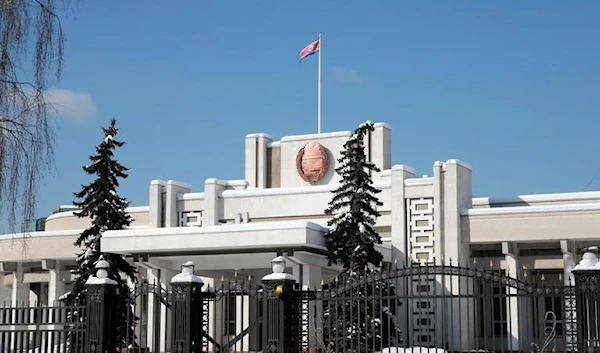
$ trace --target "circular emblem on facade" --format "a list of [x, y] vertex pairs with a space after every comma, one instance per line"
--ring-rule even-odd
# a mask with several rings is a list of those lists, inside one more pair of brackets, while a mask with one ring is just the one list
[[327, 149], [319, 143], [314, 142], [310, 142], [298, 151], [296, 159], [297, 170], [301, 178], [305, 181], [314, 184], [321, 180], [327, 172], [328, 168], [328, 160]]

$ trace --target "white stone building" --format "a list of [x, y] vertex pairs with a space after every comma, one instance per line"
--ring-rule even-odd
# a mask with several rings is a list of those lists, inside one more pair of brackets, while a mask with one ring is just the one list
[[[141, 279], [166, 283], [179, 271], [181, 264], [189, 260], [194, 261], [196, 272], [209, 283], [238, 276], [258, 281], [269, 272], [271, 259], [279, 254], [287, 255], [289, 270], [302, 285], [313, 288], [333, 278], [339, 269], [327, 266], [324, 256], [326, 250], [322, 236], [328, 219], [323, 213], [339, 181], [334, 171], [342, 146], [352, 132], [336, 132], [314, 135], [288, 136], [276, 141], [265, 133], [247, 135], [245, 142], [245, 174], [241, 180], [209, 179], [194, 189], [184, 182], [155, 180], [149, 184], [148, 207], [131, 207], [129, 211], [134, 219], [132, 229], [105, 232], [102, 242], [103, 251], [124, 254], [139, 267]], [[376, 228], [385, 242], [380, 247], [386, 262], [423, 261], [441, 263], [453, 260], [506, 270], [511, 277], [521, 277], [525, 272], [550, 279], [569, 281], [578, 249], [597, 243], [597, 226], [600, 222], [600, 192], [528, 195], [498, 199], [472, 196], [471, 165], [455, 159], [434, 162], [429, 176], [420, 176], [408, 165], [391, 165], [391, 128], [379, 122], [366, 140], [368, 158], [381, 169], [373, 178], [383, 204]], [[35, 300], [43, 305], [52, 302], [69, 289], [71, 278], [69, 271], [75, 264], [74, 255], [78, 250], [72, 245], [78, 233], [89, 225], [87, 220], [78, 218], [70, 211], [53, 214], [45, 220], [45, 231], [31, 233], [27, 253], [13, 245], [13, 234], [0, 235], [0, 301]], [[302, 178], [303, 173], [320, 180], [310, 184]], [[312, 142], [310, 151], [303, 155], [303, 147]], [[326, 158], [314, 151], [325, 151]]]

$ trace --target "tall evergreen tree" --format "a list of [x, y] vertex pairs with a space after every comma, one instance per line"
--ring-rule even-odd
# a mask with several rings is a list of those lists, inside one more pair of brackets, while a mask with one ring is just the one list
[[382, 262], [382, 256], [375, 248], [375, 244], [382, 244], [381, 238], [373, 227], [377, 218], [381, 214], [375, 209], [383, 203], [375, 196], [381, 191], [373, 187], [372, 172], [379, 172], [379, 168], [367, 159], [365, 153], [364, 138], [366, 134], [374, 129], [373, 124], [369, 122], [365, 122], [358, 127], [355, 132], [344, 145], [336, 172], [342, 177], [341, 185], [334, 191], [334, 195], [327, 208], [325, 214], [334, 216], [327, 224], [333, 228], [325, 235], [328, 251], [328, 260], [330, 265], [334, 263], [342, 265], [345, 270], [361, 271], [370, 263], [376, 266]]
[[397, 346], [401, 340], [401, 334], [395, 323], [396, 308], [399, 304], [395, 298], [395, 288], [393, 283], [381, 275], [382, 256], [374, 246], [383, 242], [374, 228], [376, 220], [380, 215], [376, 208], [383, 205], [376, 195], [381, 191], [373, 186], [372, 176], [373, 172], [379, 172], [379, 168], [366, 159], [364, 139], [367, 134], [374, 129], [374, 125], [368, 121], [359, 126], [343, 147], [336, 172], [342, 177], [341, 185], [333, 191], [334, 195], [324, 213], [334, 217], [327, 223], [331, 228], [325, 235], [328, 252], [328, 264], [341, 264], [344, 270], [330, 287], [335, 294], [324, 301], [324, 339], [327, 352], [370, 352], [374, 349], [379, 350], [385, 347]]
[[[125, 212], [130, 202], [118, 195], [119, 179], [124, 179], [128, 177], [127, 168], [114, 159], [114, 149], [124, 146], [124, 142], [115, 139], [118, 131], [116, 127], [116, 119], [112, 117], [109, 127], [103, 128], [104, 138], [96, 148], [96, 154], [89, 157], [92, 164], [84, 166], [83, 170], [87, 173], [96, 177], [90, 184], [81, 186], [81, 190], [73, 195], [79, 200], [72, 203], [80, 209], [76, 215], [81, 218], [91, 218], [91, 226], [82, 232], [74, 244], [79, 247], [83, 247], [82, 251], [77, 257], [78, 268], [72, 271], [76, 276], [72, 291], [65, 296], [66, 301], [72, 300], [81, 301], [85, 295], [85, 284], [89, 277], [95, 274], [95, 265], [102, 256], [110, 265], [108, 272], [109, 278], [115, 280], [122, 289], [117, 311], [118, 315], [123, 315], [123, 320], [118, 320], [117, 325], [131, 320], [126, 320], [127, 316], [134, 317], [130, 308], [126, 308], [128, 289], [126, 281], [122, 275], [136, 283], [136, 269], [125, 260], [122, 255], [102, 252], [100, 240], [104, 231], [125, 229], [132, 223], [132, 217]], [[133, 337], [132, 328], [119, 327], [119, 338], [117, 343], [123, 346], [131, 342], [125, 342]]]

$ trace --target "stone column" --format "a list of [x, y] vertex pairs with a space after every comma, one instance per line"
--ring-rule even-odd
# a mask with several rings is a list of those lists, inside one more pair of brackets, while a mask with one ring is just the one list
[[406, 217], [405, 180], [414, 177], [416, 172], [413, 168], [402, 165], [394, 165], [391, 169], [391, 200], [392, 208], [391, 223], [392, 243], [392, 258], [400, 264], [405, 264], [408, 256], [408, 249], [407, 238], [408, 240]]
[[201, 278], [193, 273], [194, 269], [194, 262], [188, 261], [182, 267], [181, 273], [178, 274], [171, 279], [172, 297], [172, 306], [171, 310], [172, 314], [172, 347], [171, 352], [188, 353], [198, 353], [202, 352], [202, 348], [203, 334], [207, 334], [203, 330], [202, 320], [203, 314], [203, 302], [204, 298], [201, 292], [202, 287], [204, 284]]
[[600, 292], [598, 285], [600, 282], [600, 263], [597, 256], [599, 248], [596, 246], [583, 249], [582, 260], [577, 264], [572, 272], [575, 278], [575, 288], [576, 304], [577, 352], [597, 352], [600, 346], [600, 314], [597, 308], [600, 307]]
[[[147, 346], [152, 348], [153, 351], [160, 351], [160, 344], [159, 340], [161, 328], [164, 323], [159, 321], [162, 321], [165, 319], [161, 316], [157, 314], [161, 311], [161, 302], [157, 295], [149, 295], [148, 298], [147, 315], [148, 319], [147, 328], [148, 335], [147, 336]], [[160, 293], [160, 269], [146, 268], [146, 280], [150, 286], [156, 286], [155, 289], [156, 293]], [[155, 320], [158, 316], [161, 320]]]
[[[516, 297], [518, 289], [506, 286], [506, 290], [509, 297], [505, 299], [507, 302], [506, 313], [508, 320], [508, 350], [520, 350], [519, 344], [520, 340], [519, 329], [519, 322], [525, 322], [520, 319], [521, 314], [519, 310], [519, 306], [520, 298]], [[502, 242], [502, 251], [505, 257], [506, 269], [505, 271], [506, 275], [512, 278], [517, 278], [520, 267], [518, 260], [518, 247], [516, 243], [508, 242]]]
[[205, 181], [205, 197], [204, 220], [204, 226], [212, 226], [219, 225], [219, 220], [221, 216], [220, 211], [219, 203], [223, 201], [219, 199], [219, 196], [225, 188], [222, 182], [216, 179], [212, 178]]
[[[168, 284], [174, 276], [178, 274], [178, 271], [166, 268], [160, 269], [160, 282], [163, 289], [168, 290]], [[172, 343], [172, 337], [171, 332], [168, 332], [168, 330], [161, 330], [160, 337], [160, 351], [165, 352], [169, 351]], [[161, 305], [160, 308], [161, 311], [160, 316], [164, 326], [165, 327], [169, 328], [173, 326], [172, 319], [172, 315], [169, 315], [168, 309], [166, 305]]]
[[22, 262], [17, 262], [16, 265], [17, 266], [16, 271], [13, 272], [12, 287], [12, 301], [13, 305], [20, 303], [28, 303], [30, 300], [30, 287], [29, 283], [24, 283], [24, 271]]
[[256, 133], [254, 134], [248, 134], [245, 139], [245, 178], [250, 187], [259, 188], [265, 188], [267, 185], [267, 176], [268, 172], [267, 165], [267, 151], [269, 144], [274, 140], [270, 135], [263, 133]]
[[163, 192], [167, 182], [160, 180], [154, 180], [150, 183], [149, 192], [149, 228], [160, 228], [164, 224], [163, 213], [163, 207], [166, 207], [163, 204]]
[[117, 281], [108, 278], [108, 273], [109, 263], [101, 257], [96, 265], [96, 276], [90, 276], [85, 285], [87, 290], [86, 330], [84, 347], [86, 352], [114, 352], [116, 348], [116, 338], [115, 321], [116, 317], [114, 307], [117, 300]]
[[11, 286], [5, 285], [5, 279], [8, 275], [0, 274], [0, 303], [2, 303], [5, 305], [10, 303], [12, 298], [12, 290]]
[[560, 243], [562, 254], [563, 254], [564, 266], [563, 274], [564, 284], [571, 286], [575, 284], [574, 279], [572, 272], [576, 264], [575, 256], [576, 252], [575, 244], [571, 241], [565, 240], [561, 240]]
[[64, 280], [61, 275], [62, 271], [62, 266], [60, 261], [43, 261], [43, 267], [49, 272], [48, 293], [48, 305], [53, 306], [57, 305], [57, 302], [62, 295], [65, 294], [65, 284]]
[[180, 182], [172, 180], [168, 180], [165, 187], [166, 193], [166, 199], [165, 197], [166, 204], [164, 205], [165, 209], [165, 219], [164, 221], [165, 227], [179, 227], [179, 217], [177, 207], [177, 198], [178, 194], [189, 193], [191, 189], [190, 185]]
[[[434, 228], [438, 228], [440, 238], [433, 241], [441, 242], [441, 253], [435, 257], [443, 257], [444, 261], [455, 260], [455, 264], [460, 264], [469, 258], [468, 243], [463, 241], [464, 235], [462, 234], [461, 213], [463, 209], [469, 209], [472, 205], [471, 166], [459, 160], [451, 159], [442, 164], [440, 175], [441, 189], [436, 192], [440, 193], [441, 200], [435, 201], [435, 207], [443, 208], [442, 212], [438, 213], [443, 218], [434, 220], [435, 224]], [[449, 319], [453, 327], [459, 328], [454, 332], [456, 336], [451, 338], [451, 342], [456, 345], [450, 349], [457, 349], [471, 345], [474, 339], [460, 333], [464, 332], [474, 332], [474, 321], [469, 319], [468, 302], [467, 298], [460, 298], [458, 307]], [[460, 294], [460, 281], [459, 277], [454, 276], [445, 283], [445, 290], [451, 291], [454, 296]], [[468, 283], [473, 283], [470, 279]]]
[[293, 305], [297, 304], [297, 297], [294, 292], [294, 284], [296, 284], [296, 280], [292, 275], [285, 273], [285, 260], [281, 255], [272, 260], [272, 273], [263, 277], [262, 281], [264, 289], [263, 308], [263, 344], [262, 351], [274, 353], [298, 352], [298, 344], [300, 332], [293, 332], [299, 325], [294, 325], [294, 320], [299, 320], [294, 313]]
[[374, 123], [374, 131], [369, 133], [366, 149], [367, 155], [371, 157], [371, 161], [381, 170], [386, 170], [391, 168], [391, 130], [390, 126], [384, 123]]
[[[570, 290], [564, 297], [564, 323], [565, 349], [568, 351], [575, 351], [577, 346], [576, 341], [577, 334], [576, 331], [576, 298]], [[575, 279], [572, 271], [576, 264], [576, 248], [574, 242], [566, 240], [561, 240], [560, 242], [564, 263], [563, 278], [565, 286], [575, 286]]]

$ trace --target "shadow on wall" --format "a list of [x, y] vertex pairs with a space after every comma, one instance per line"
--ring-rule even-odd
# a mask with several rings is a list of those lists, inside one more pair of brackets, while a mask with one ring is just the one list
[[[328, 169], [326, 173], [320, 181], [314, 184], [315, 185], [325, 185], [329, 184], [333, 181], [338, 183], [341, 179], [341, 177], [337, 176], [335, 170], [337, 163], [337, 161], [330, 150], [326, 149], [327, 156], [328, 160]], [[335, 177], [336, 177], [340, 179], [340, 180], [331, 180]]]

